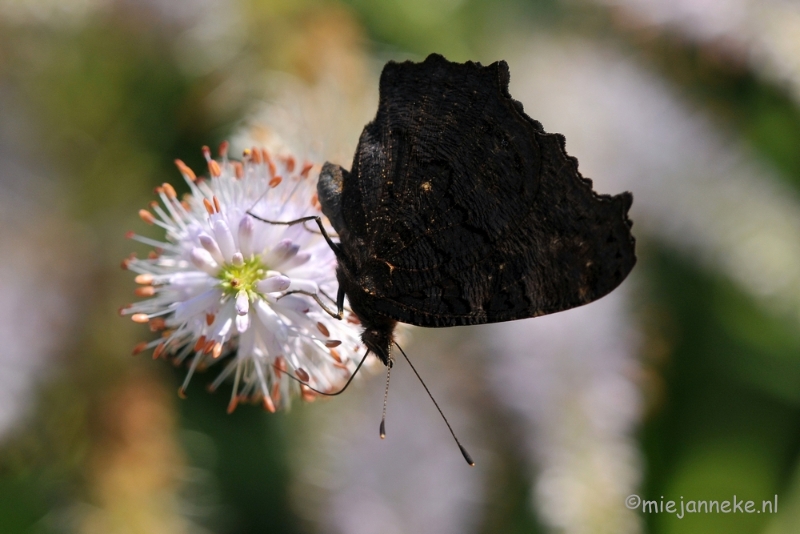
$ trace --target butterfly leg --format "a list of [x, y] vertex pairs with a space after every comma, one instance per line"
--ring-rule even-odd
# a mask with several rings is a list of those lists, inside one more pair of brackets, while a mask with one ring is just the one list
[[324, 302], [320, 299], [318, 294], [302, 290], [293, 290], [285, 293], [278, 298], [278, 300], [288, 295], [295, 294], [301, 294], [312, 297], [323, 310], [331, 316], [336, 319], [341, 320], [343, 316], [343, 312], [342, 308], [338, 308], [338, 313], [328, 308]]
[[340, 250], [339, 245], [332, 241], [322, 222], [321, 217], [317, 216], [308, 216], [290, 221], [275, 221], [266, 219], [256, 215], [250, 211], [246, 213], [257, 220], [270, 224], [283, 225], [291, 225], [304, 223], [313, 220], [318, 226], [322, 235], [331, 249], [332, 249], [338, 257]]
[[336, 304], [337, 302], [337, 309], [339, 317], [341, 317], [343, 313], [344, 308], [345, 290], [340, 286], [338, 290]]

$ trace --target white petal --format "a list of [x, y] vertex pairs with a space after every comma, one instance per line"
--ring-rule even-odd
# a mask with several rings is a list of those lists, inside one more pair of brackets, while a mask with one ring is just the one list
[[249, 258], [253, 253], [253, 249], [252, 242], [254, 230], [254, 224], [250, 216], [244, 216], [240, 222], [238, 230], [239, 245], [239, 249], [243, 255], [245, 257]]
[[[237, 353], [237, 358], [244, 358], [252, 355], [255, 345], [256, 340], [255, 337], [255, 330], [251, 328], [240, 329], [241, 335], [239, 339], [239, 347]], [[248, 325], [250, 316], [237, 317], [237, 328], [239, 324], [238, 321], [242, 317], [246, 317], [248, 320]]]
[[278, 266], [287, 260], [295, 256], [299, 250], [300, 247], [288, 239], [284, 239], [275, 246], [267, 255], [266, 262], [271, 265]]
[[199, 235], [198, 238], [200, 242], [204, 249], [208, 251], [216, 262], [221, 265], [225, 263], [220, 249], [215, 239], [206, 233], [204, 232]]
[[196, 247], [191, 250], [190, 258], [194, 266], [213, 276], [217, 274], [219, 267], [209, 252], [202, 248]]
[[266, 351], [270, 358], [274, 358], [280, 355], [284, 355], [286, 351], [283, 348], [283, 344], [278, 337], [279, 332], [274, 332], [270, 330], [262, 323], [256, 322], [258, 330], [259, 336]]
[[229, 334], [234, 321], [233, 322], [233, 317], [228, 316], [222, 324], [220, 329], [217, 335], [222, 338], [226, 338]]
[[258, 282], [257, 285], [258, 290], [263, 293], [268, 293], [285, 291], [291, 284], [290, 278], [282, 275], [278, 275], [267, 278]]
[[240, 334], [246, 331], [250, 326], [250, 314], [245, 314], [243, 315], [237, 315], [236, 319], [235, 319], [237, 330]]
[[311, 331], [316, 331], [316, 322], [307, 315], [311, 308], [310, 304], [304, 299], [290, 295], [279, 300], [272, 305], [275, 311], [288, 318], [297, 326], [301, 326]]
[[243, 315], [247, 315], [249, 310], [249, 299], [247, 293], [244, 291], [240, 291], [237, 295], [235, 305], [237, 314], [241, 316]]
[[226, 222], [222, 219], [213, 220], [213, 231], [222, 254], [225, 260], [229, 262], [232, 261], [233, 254], [237, 251], [232, 234]]
[[309, 312], [311, 307], [307, 299], [291, 295], [280, 299], [276, 305], [293, 311], [296, 313], [304, 315]]
[[206, 334], [209, 339], [216, 338], [225, 338], [229, 333], [233, 324], [234, 316], [236, 315], [234, 311], [234, 304], [229, 298], [223, 306], [216, 314], [215, 320], [209, 328]]
[[242, 253], [238, 252], [236, 252], [235, 254], [234, 252], [232, 259], [232, 263], [237, 266], [240, 266], [244, 264], [244, 259]]
[[254, 304], [260, 322], [282, 342], [288, 338], [287, 326], [283, 322], [278, 315], [265, 301], [258, 299]]
[[183, 322], [195, 315], [209, 313], [214, 313], [219, 302], [222, 294], [221, 290], [214, 288], [198, 295], [179, 304], [174, 313], [173, 318], [175, 322]]
[[286, 261], [281, 265], [282, 269], [286, 270], [297, 267], [304, 264], [308, 262], [311, 257], [310, 253], [298, 253], [291, 258]]
[[317, 283], [312, 280], [292, 278], [289, 286], [287, 291], [302, 291], [313, 294], [317, 294], [319, 290]]
[[189, 271], [187, 272], [179, 272], [169, 275], [165, 282], [172, 286], [193, 286], [207, 284], [214, 284], [219, 281], [204, 272], [194, 271]]

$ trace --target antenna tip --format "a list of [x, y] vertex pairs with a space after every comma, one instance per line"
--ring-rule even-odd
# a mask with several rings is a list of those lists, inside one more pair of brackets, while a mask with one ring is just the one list
[[385, 439], [386, 435], [385, 428], [385, 422], [382, 418], [382, 420], [380, 424], [380, 437], [381, 439]]
[[462, 454], [464, 458], [469, 465], [469, 466], [474, 467], [475, 463], [472, 459], [470, 455], [466, 450], [464, 447], [459, 444], [459, 447]]

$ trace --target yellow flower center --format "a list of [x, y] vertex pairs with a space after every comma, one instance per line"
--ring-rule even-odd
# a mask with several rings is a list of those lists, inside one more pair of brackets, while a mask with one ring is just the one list
[[217, 276], [220, 281], [220, 286], [226, 296], [236, 297], [241, 291], [245, 291], [251, 301], [254, 300], [258, 293], [256, 286], [258, 282], [264, 279], [268, 270], [261, 260], [259, 256], [255, 255], [238, 265], [230, 263], [225, 263]]

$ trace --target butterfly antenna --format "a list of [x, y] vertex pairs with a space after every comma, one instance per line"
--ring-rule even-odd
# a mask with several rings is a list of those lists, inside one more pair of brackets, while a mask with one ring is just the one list
[[470, 455], [461, 443], [460, 443], [447, 419], [425, 383], [402, 348], [395, 342], [393, 342], [400, 351], [410, 366], [420, 382], [426, 391], [442, 417], [461, 452], [464, 458], [470, 466], [474, 466], [475, 464]]
[[381, 439], [385, 439], [386, 434], [385, 429], [385, 423], [387, 406], [389, 387], [391, 370], [393, 366], [393, 361], [391, 358], [388, 360], [385, 392], [383, 404], [383, 408], [382, 419], [380, 425], [380, 435]]
[[313, 387], [306, 382], [294, 376], [290, 373], [279, 368], [277, 365], [273, 364], [273, 367], [282, 373], [286, 374], [290, 378], [298, 383], [307, 387], [311, 390], [323, 396], [336, 396], [344, 392], [348, 387], [362, 366], [370, 352], [368, 349], [364, 356], [344, 386], [339, 391], [332, 393], [322, 391]]

